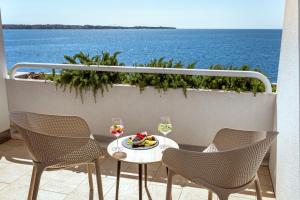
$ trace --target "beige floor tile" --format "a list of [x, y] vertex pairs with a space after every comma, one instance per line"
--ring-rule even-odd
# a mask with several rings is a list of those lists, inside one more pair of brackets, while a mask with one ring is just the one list
[[[117, 161], [109, 157], [107, 157], [107, 159], [102, 163], [101, 167], [101, 171], [103, 175], [114, 176], [116, 176], [117, 165]], [[122, 171], [126, 169], [127, 166], [126, 165], [122, 165]]]
[[49, 180], [41, 187], [40, 187], [41, 189], [53, 192], [56, 192], [66, 194], [71, 194], [71, 192], [78, 186], [76, 185], [68, 185], [57, 181], [53, 181]]
[[27, 198], [29, 187], [28, 185], [24, 184], [26, 182], [17, 182], [17, 181], [8, 185], [0, 191], [0, 199], [7, 200], [26, 200]]
[[[134, 179], [122, 178], [120, 180], [119, 196], [119, 200], [128, 200], [138, 199], [138, 180]], [[111, 189], [105, 196], [105, 199], [115, 199], [115, 189]], [[145, 190], [142, 191], [145, 192]]]
[[1, 170], [7, 167], [7, 166], [11, 166], [9, 165], [13, 163], [8, 162], [3, 161], [6, 159], [2, 159], [0, 162], [0, 170]]
[[24, 144], [24, 142], [20, 140], [12, 139], [6, 142], [1, 144], [0, 147], [0, 151], [4, 151], [10, 149], [12, 148], [10, 147], [14, 147], [23, 146]]
[[[267, 185], [261, 185], [261, 189], [263, 196], [271, 198], [274, 198], [275, 196], [273, 189], [273, 186], [271, 185], [265, 186]], [[256, 193], [255, 187], [253, 184], [250, 188], [243, 192], [240, 192], [246, 194], [255, 195]]]
[[229, 200], [256, 200], [256, 196], [244, 194], [231, 194]]
[[263, 197], [263, 200], [275, 200], [275, 198], [273, 196], [272, 198], [268, 197]]
[[162, 164], [158, 169], [155, 175], [154, 176], [154, 181], [164, 183], [168, 182], [167, 181], [167, 173], [166, 166], [165, 168]]
[[58, 171], [47, 171], [43, 173], [41, 181], [41, 189], [49, 191], [67, 194], [69, 194], [80, 184], [85, 180], [83, 179], [88, 179], [88, 177], [86, 173], [77, 173], [72, 171], [66, 170], [60, 170]]
[[270, 176], [261, 176], [263, 175], [259, 176], [260, 184], [263, 186], [272, 186], [272, 182]]
[[6, 186], [4, 188], [0, 189], [0, 199], [5, 199], [12, 200], [10, 199], [19, 200], [23, 199], [25, 200], [27, 197], [29, 189], [31, 176], [28, 174], [22, 176], [15, 181], [9, 184], [6, 184]]
[[[148, 186], [148, 190], [150, 195], [150, 199], [148, 195], [148, 194], [144, 192], [143, 199], [149, 200], [153, 199], [154, 200], [164, 200], [166, 197], [166, 188], [167, 190], [166, 184], [152, 183], [151, 182]], [[174, 200], [178, 200], [181, 194], [182, 190], [182, 188], [177, 186], [178, 187], [174, 186], [176, 187], [173, 186], [172, 191], [172, 199]], [[145, 192], [144, 188], [143, 189]]]
[[[245, 191], [238, 193], [231, 194], [229, 200], [256, 200], [256, 193], [254, 189], [246, 189]], [[266, 200], [275, 200], [275, 198], [272, 194], [271, 196], [265, 195], [263, 192], [263, 199]]]
[[29, 172], [32, 168], [32, 166], [28, 165], [19, 164], [9, 163], [1, 163], [0, 172], [0, 182], [7, 183], [11, 183], [13, 182], [22, 176], [27, 172]]
[[43, 190], [39, 190], [38, 196], [38, 200], [62, 200], [66, 198], [66, 194], [64, 194], [53, 192]]
[[[207, 200], [208, 198], [208, 190], [200, 188], [188, 187], [183, 187], [182, 192], [180, 198], [180, 200]], [[215, 194], [213, 194], [213, 200], [217, 200], [217, 198]]]
[[24, 142], [19, 140], [10, 140], [0, 145], [1, 157], [0, 163], [6, 163], [11, 164], [9, 163], [20, 164], [27, 164], [32, 165], [32, 161], [25, 146], [24, 147]]
[[[65, 200], [79, 200], [94, 199], [98, 199], [98, 194], [96, 178], [97, 177], [93, 176], [93, 183], [94, 189], [92, 193], [90, 193], [88, 180], [83, 181], [79, 186], [74, 189], [72, 193], [65, 198]], [[115, 180], [111, 179], [113, 178], [108, 178], [102, 177], [103, 192], [105, 196], [111, 189], [114, 190], [115, 188]], [[92, 197], [94, 198], [91, 198]]]
[[258, 175], [270, 176], [268, 175], [270, 175], [269, 168], [266, 166], [262, 166], [259, 168]]
[[4, 183], [0, 183], [0, 190], [1, 190], [10, 184]]
[[7, 156], [14, 155], [26, 155], [26, 158], [29, 155], [27, 150], [25, 146], [24, 147], [24, 142], [20, 140], [14, 140], [12, 139], [0, 145], [0, 151]]
[[[14, 184], [24, 185], [28, 187], [29, 189], [31, 178], [31, 173], [26, 173], [26, 174], [22, 176], [13, 183]], [[42, 183], [39, 184], [42, 185]]]
[[[159, 168], [160, 168], [161, 164], [162, 163], [154, 163], [152, 164], [148, 164], [147, 167], [147, 173], [148, 181], [152, 181], [154, 180]], [[126, 177], [129, 178], [137, 178], [138, 176], [138, 164], [127, 164], [128, 166], [126, 170], [122, 170], [122, 174], [127, 175]], [[143, 177], [145, 173], [144, 169], [145, 169], [143, 165]], [[131, 174], [134, 177], [130, 177]]]

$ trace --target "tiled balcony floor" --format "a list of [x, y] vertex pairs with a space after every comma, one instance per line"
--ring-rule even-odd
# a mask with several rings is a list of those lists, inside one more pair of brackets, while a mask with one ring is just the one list
[[[11, 140], [3, 144], [0, 144], [0, 153], [1, 157], [0, 164], [0, 200], [25, 200], [28, 194], [32, 165], [23, 142], [18, 140]], [[94, 174], [94, 192], [90, 195], [89, 190], [87, 174], [84, 166], [80, 167], [57, 171], [47, 171], [43, 173], [38, 198], [40, 200], [77, 200], [98, 199], [96, 187], [96, 178]], [[122, 200], [133, 200], [138, 199], [138, 193], [137, 166], [132, 164], [122, 164], [119, 199]], [[173, 188], [173, 200], [207, 200], [207, 190], [199, 187], [179, 176], [175, 176]], [[165, 199], [166, 185], [166, 170], [160, 163], [148, 165], [148, 187], [153, 200], [161, 200]], [[102, 167], [102, 174], [103, 188], [105, 196], [105, 200], [111, 200], [115, 199], [116, 168], [116, 161], [108, 156], [103, 162]], [[264, 200], [275, 200], [268, 169], [267, 167], [261, 167], [259, 171], [259, 176], [262, 186]], [[250, 188], [246, 191], [239, 194], [234, 194], [230, 196], [230, 200], [256, 200], [254, 188]], [[146, 191], [143, 188], [143, 199], [152, 199], [147, 196]], [[214, 194], [214, 200], [218, 199]]]

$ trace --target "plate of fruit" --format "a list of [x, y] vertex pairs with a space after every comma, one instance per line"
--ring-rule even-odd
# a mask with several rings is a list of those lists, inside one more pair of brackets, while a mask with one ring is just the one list
[[132, 136], [126, 138], [122, 141], [122, 145], [127, 148], [129, 149], [142, 150], [150, 149], [155, 147], [158, 146], [159, 142], [155, 136], [149, 134], [145, 131], [143, 132], [139, 132]]

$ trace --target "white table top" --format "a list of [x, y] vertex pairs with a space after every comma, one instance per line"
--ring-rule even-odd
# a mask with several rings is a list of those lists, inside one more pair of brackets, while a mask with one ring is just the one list
[[114, 156], [115, 151], [113, 151], [113, 148], [117, 146], [117, 140], [115, 140], [109, 144], [107, 148], [108, 154], [114, 158], [119, 160], [121, 161], [140, 164], [146, 164], [150, 163], [159, 162], [162, 160], [162, 153], [164, 149], [160, 149], [160, 145], [165, 144], [173, 148], [175, 148], [179, 149], [179, 148], [178, 144], [174, 141], [168, 138], [165, 138], [161, 136], [154, 135], [158, 140], [159, 141], [159, 145], [153, 148], [145, 150], [141, 150], [129, 149], [125, 147], [122, 145], [122, 141], [131, 136], [127, 136], [120, 138], [119, 139], [119, 147], [122, 147], [122, 152], [126, 152], [126, 157], [121, 159]]

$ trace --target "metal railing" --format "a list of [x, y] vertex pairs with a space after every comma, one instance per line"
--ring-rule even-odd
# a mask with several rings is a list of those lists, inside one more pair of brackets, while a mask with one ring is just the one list
[[268, 78], [262, 74], [258, 72], [252, 71], [246, 71], [224, 70], [197, 69], [184, 69], [180, 68], [178, 69], [174, 68], [170, 69], [170, 68], [145, 67], [125, 66], [108, 66], [90, 65], [90, 66], [78, 64], [64, 64], [42, 63], [18, 63], [13, 66], [12, 71], [10, 77], [11, 79], [15, 79], [15, 75], [18, 69], [23, 68], [35, 68], [39, 69], [43, 68], [52, 69], [64, 69], [83, 70], [92, 71], [115, 72], [141, 73], [164, 74], [176, 74], [185, 75], [208, 76], [215, 76], [230, 77], [253, 78], [260, 80], [264, 84], [266, 93], [272, 93], [272, 87], [270, 82]]

